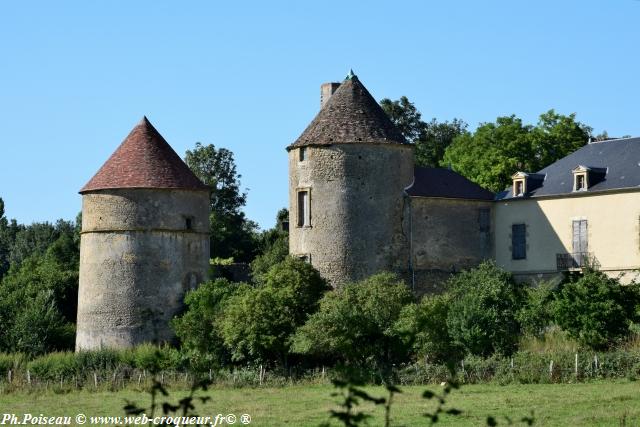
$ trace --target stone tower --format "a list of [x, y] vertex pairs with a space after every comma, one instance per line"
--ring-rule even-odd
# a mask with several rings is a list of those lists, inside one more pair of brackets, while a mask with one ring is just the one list
[[170, 342], [174, 337], [169, 325], [170, 319], [181, 310], [185, 291], [192, 289], [207, 277], [209, 262], [209, 189], [190, 170], [148, 120], [144, 117], [96, 174], [81, 190], [82, 200], [82, 224], [76, 350], [88, 349], [129, 347], [144, 342]]
[[321, 86], [321, 110], [299, 138], [287, 148], [289, 161], [290, 253], [307, 259], [326, 278], [335, 286], [347, 282], [358, 280], [381, 271], [407, 272], [409, 264], [409, 247], [408, 228], [403, 221], [407, 207], [405, 188], [411, 185], [413, 178], [413, 146], [409, 144], [356, 76], [351, 72], [341, 84], [329, 83]]

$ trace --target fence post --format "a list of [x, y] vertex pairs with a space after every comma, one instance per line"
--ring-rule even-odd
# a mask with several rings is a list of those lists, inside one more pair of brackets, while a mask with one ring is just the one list
[[549, 370], [549, 374], [551, 378], [553, 375], [553, 360], [550, 361]]
[[512, 371], [514, 368], [514, 361], [513, 356], [510, 361], [510, 367]]
[[98, 387], [98, 383], [97, 374], [94, 370], [94, 383], [96, 389]]
[[593, 373], [597, 374], [598, 368], [598, 359], [597, 355], [598, 354], [594, 355], [594, 358], [595, 372]]
[[575, 373], [576, 379], [578, 376], [578, 353], [576, 353], [575, 356]]
[[8, 379], [8, 383], [11, 384], [12, 382], [12, 373], [11, 369], [9, 369], [7, 375]]
[[142, 377], [142, 373], [139, 373], [138, 380], [138, 386], [140, 385]]
[[324, 381], [325, 377], [325, 367], [323, 364], [322, 369], [322, 378]]
[[30, 372], [31, 371], [27, 370], [27, 382], [30, 386], [31, 384], [31, 379]]
[[210, 367], [209, 372], [209, 380], [211, 383], [212, 379], [212, 370]]

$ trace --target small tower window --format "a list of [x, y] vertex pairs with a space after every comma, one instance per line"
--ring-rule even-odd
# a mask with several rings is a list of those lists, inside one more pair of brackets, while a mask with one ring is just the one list
[[306, 152], [307, 148], [306, 147], [302, 147], [300, 148], [299, 149], [299, 161], [301, 162], [306, 160], [307, 153]]
[[299, 190], [297, 197], [297, 223], [298, 227], [305, 227], [310, 226], [310, 203], [309, 190]]
[[185, 220], [185, 229], [188, 230], [192, 230], [193, 228], [193, 219], [190, 217], [186, 217]]

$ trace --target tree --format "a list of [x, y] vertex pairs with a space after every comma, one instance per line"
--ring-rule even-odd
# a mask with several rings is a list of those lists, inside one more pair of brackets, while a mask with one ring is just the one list
[[328, 288], [326, 282], [310, 264], [292, 257], [289, 257], [282, 262], [273, 266], [265, 275], [261, 276], [258, 286], [230, 298], [223, 312], [221, 329], [225, 344], [232, 352], [232, 358], [236, 361], [253, 361], [279, 363], [286, 366], [293, 334], [317, 308], [319, 300]]
[[393, 101], [387, 98], [381, 100], [380, 105], [403, 135], [408, 141], [415, 144], [415, 161], [416, 165], [428, 167], [438, 167], [443, 157], [445, 150], [451, 143], [455, 137], [466, 132], [467, 125], [463, 120], [455, 119], [451, 122], [438, 122], [434, 117], [428, 124], [421, 119], [421, 114], [409, 100], [406, 96], [402, 96], [399, 100]]
[[523, 286], [516, 283], [511, 274], [497, 267], [493, 261], [485, 261], [476, 268], [464, 271], [448, 280], [446, 286], [451, 295], [451, 301], [447, 318], [447, 326], [454, 343], [462, 348], [466, 353], [483, 356], [487, 356], [497, 352], [507, 356], [516, 350], [518, 338], [520, 333], [520, 327], [517, 317], [518, 312], [524, 304], [525, 299]]
[[384, 371], [390, 367], [392, 363], [405, 359], [407, 354], [405, 345], [394, 327], [404, 306], [413, 302], [413, 297], [406, 284], [394, 275], [389, 273], [380, 273], [360, 282], [345, 285], [339, 289], [327, 293], [320, 302], [320, 307], [297, 332], [294, 339], [293, 351], [297, 353], [329, 358], [355, 366], [363, 366], [371, 364]]
[[591, 128], [575, 120], [575, 113], [568, 116], [557, 114], [553, 109], [541, 115], [536, 126], [526, 125], [514, 115], [506, 117], [498, 117], [495, 123], [483, 123], [472, 133], [463, 132], [446, 148], [441, 165], [450, 166], [456, 171], [478, 184], [495, 192], [501, 191], [511, 183], [511, 177], [516, 171], [535, 172], [569, 154], [588, 142]]
[[202, 368], [221, 367], [231, 360], [231, 352], [225, 347], [221, 332], [221, 321], [226, 304], [232, 296], [242, 293], [250, 289], [248, 285], [243, 283], [234, 283], [224, 279], [219, 279], [202, 284], [199, 288], [188, 293], [185, 297], [186, 312], [172, 321], [172, 326], [181, 342], [183, 350], [188, 354], [193, 367]]
[[463, 357], [461, 348], [454, 343], [448, 331], [447, 320], [452, 297], [448, 294], [441, 294], [437, 295], [427, 295], [417, 304], [411, 304], [404, 307], [394, 327], [404, 342], [413, 352], [416, 357], [423, 357], [436, 362], [443, 362], [452, 364]]
[[603, 272], [589, 270], [579, 279], [564, 285], [557, 294], [555, 304], [555, 320], [558, 325], [581, 344], [594, 349], [605, 349], [629, 334], [629, 325], [640, 320], [639, 306], [640, 302], [640, 285], [635, 283], [625, 286], [621, 286], [618, 280], [608, 277]]
[[259, 253], [251, 263], [251, 270], [253, 278], [257, 278], [267, 272], [272, 266], [285, 260], [289, 253], [289, 234], [283, 224], [288, 221], [289, 214], [287, 208], [283, 208], [278, 211], [276, 219], [276, 224], [274, 228], [261, 232], [257, 239], [258, 243]]
[[222, 148], [217, 149], [213, 144], [205, 145], [196, 142], [195, 149], [186, 151], [185, 161], [191, 170], [207, 185], [212, 189], [210, 206], [211, 252], [211, 258], [232, 258], [239, 262], [247, 262], [254, 258], [256, 252], [255, 241], [256, 224], [246, 218], [242, 210], [246, 202], [246, 192], [240, 191], [240, 181], [241, 175], [237, 173], [233, 153], [229, 150]]

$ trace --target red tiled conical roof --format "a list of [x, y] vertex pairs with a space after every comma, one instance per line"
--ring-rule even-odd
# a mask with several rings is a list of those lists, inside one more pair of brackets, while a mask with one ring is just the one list
[[80, 193], [103, 189], [126, 188], [173, 188], [199, 190], [209, 190], [188, 167], [166, 141], [145, 117], [132, 129], [132, 130], [122, 143], [85, 186], [81, 189]]
[[407, 142], [401, 133], [391, 121], [381, 107], [355, 75], [350, 74], [331, 97], [298, 139], [287, 148], [290, 149], [302, 146], [358, 143], [381, 144], [406, 144]]

